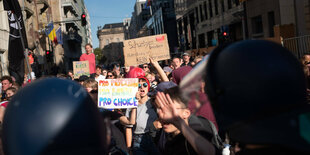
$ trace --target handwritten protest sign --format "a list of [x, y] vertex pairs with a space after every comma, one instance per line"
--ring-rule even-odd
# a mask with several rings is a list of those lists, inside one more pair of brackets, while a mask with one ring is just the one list
[[158, 35], [139, 38], [136, 39], [126, 40], [123, 42], [124, 46], [124, 50], [125, 66], [132, 66], [147, 63], [149, 63], [149, 59], [150, 57], [156, 61], [170, 59], [170, 56], [168, 42], [166, 33], [161, 35]]
[[100, 79], [98, 85], [98, 107], [101, 107], [107, 109], [115, 109], [132, 108], [137, 107], [138, 103], [135, 97], [136, 94], [138, 90], [138, 79], [136, 78], [126, 78], [124, 79]]
[[74, 78], [78, 78], [83, 75], [87, 75], [88, 76], [90, 75], [89, 66], [89, 62], [87, 61], [73, 61], [73, 66]]

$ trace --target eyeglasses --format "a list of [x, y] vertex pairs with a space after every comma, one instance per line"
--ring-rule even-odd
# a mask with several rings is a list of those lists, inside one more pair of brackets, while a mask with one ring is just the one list
[[148, 66], [143, 66], [143, 68], [148, 68]]
[[101, 73], [106, 74], [108, 72], [103, 72]]
[[[144, 87], [147, 88], [148, 86], [148, 84], [147, 83], [143, 83], [143, 88]], [[142, 86], [140, 83], [138, 86], [138, 88], [141, 88]]]

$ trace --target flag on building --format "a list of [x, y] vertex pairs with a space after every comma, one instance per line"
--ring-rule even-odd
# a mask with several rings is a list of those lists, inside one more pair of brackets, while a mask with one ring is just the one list
[[58, 44], [63, 44], [63, 41], [61, 28], [60, 26], [56, 31], [56, 36]]
[[56, 32], [54, 27], [53, 22], [50, 22], [47, 27], [46, 34], [49, 38], [50, 40], [56, 43], [57, 43], [57, 41]]
[[[28, 46], [26, 34], [22, 13], [18, 0], [4, 0], [3, 2], [4, 8], [7, 12], [8, 16], [10, 30], [9, 41], [8, 55], [9, 65], [9, 71], [10, 75], [15, 77], [16, 81], [21, 84], [23, 82], [24, 74], [24, 52], [25, 48], [28, 48]], [[23, 44], [22, 42], [23, 39]], [[24, 48], [23, 46], [24, 43]]]
[[146, 0], [146, 2], [144, 4], [144, 9], [149, 9], [152, 3], [152, 0]]

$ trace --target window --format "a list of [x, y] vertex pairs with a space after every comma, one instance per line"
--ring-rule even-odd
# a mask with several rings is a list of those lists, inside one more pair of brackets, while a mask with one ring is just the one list
[[210, 18], [213, 17], [212, 6], [211, 0], [209, 0], [209, 10]]
[[218, 2], [217, 4], [218, 0], [214, 0], [215, 10], [215, 15], [218, 15]]
[[254, 17], [251, 19], [252, 23], [252, 30], [253, 34], [258, 34], [263, 33], [263, 29], [262, 16], [260, 15], [255, 17]]
[[198, 11], [198, 7], [195, 8], [196, 20], [198, 24], [199, 22], [199, 16]]
[[274, 37], [274, 29], [275, 21], [274, 12], [272, 11], [270, 12], [268, 12], [268, 17], [269, 31], [269, 37]]
[[202, 5], [200, 3], [199, 7], [200, 11], [200, 17], [201, 21], [204, 21], [204, 18], [203, 14]]
[[226, 12], [225, 11], [224, 1], [221, 1], [221, 6], [222, 12]]
[[232, 4], [231, 0], [227, 0], [228, 5], [228, 9], [231, 9], [232, 8]]
[[199, 36], [198, 34], [199, 44], [199, 48], [205, 48], [206, 47], [205, 42], [205, 34], [200, 34]]
[[204, 3], [204, 7], [205, 19], [208, 19], [207, 10], [207, 5], [206, 0]]
[[241, 4], [240, 3], [239, 0], [235, 0], [235, 3], [237, 6]]

